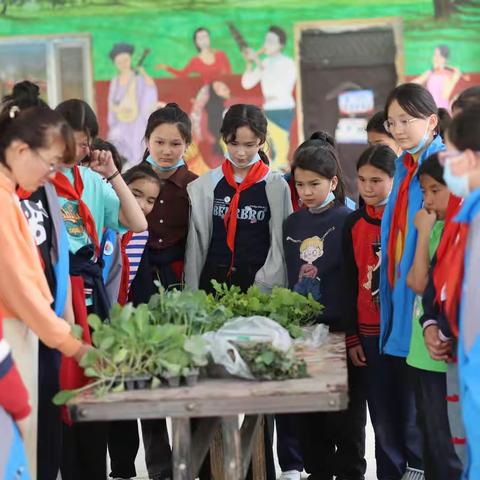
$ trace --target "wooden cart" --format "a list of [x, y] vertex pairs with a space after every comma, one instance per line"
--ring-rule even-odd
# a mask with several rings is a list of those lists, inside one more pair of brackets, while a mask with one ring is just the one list
[[[263, 445], [263, 414], [308, 412], [313, 411], [337, 411], [347, 408], [347, 373], [344, 334], [329, 334], [327, 343], [316, 349], [303, 348], [299, 353], [307, 363], [310, 378], [296, 380], [261, 382], [232, 379], [209, 379], [202, 381], [195, 387], [165, 388], [111, 393], [101, 398], [88, 394], [79, 397], [68, 404], [73, 421], [105, 421], [144, 418], [150, 419], [172, 417], [173, 480], [190, 480], [195, 479], [210, 446], [213, 480], [243, 480], [252, 461], [254, 480], [265, 479], [265, 467]], [[246, 414], [241, 427], [238, 419], [239, 414]], [[194, 417], [196, 425], [192, 434], [191, 421]]]

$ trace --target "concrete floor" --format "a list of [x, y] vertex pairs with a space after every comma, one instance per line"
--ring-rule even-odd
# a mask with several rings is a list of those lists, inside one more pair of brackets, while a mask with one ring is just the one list
[[[374, 437], [370, 419], [368, 419], [367, 430], [366, 452], [367, 466], [367, 472], [365, 480], [376, 480], [375, 458], [374, 453]], [[137, 480], [148, 480], [148, 477], [145, 464], [144, 457], [143, 443], [141, 443], [139, 452], [137, 456], [136, 464], [137, 476]], [[275, 454], [275, 458], [278, 474], [279, 476], [281, 472], [278, 465], [278, 461], [276, 457], [276, 451]], [[142, 438], [140, 434], [140, 439]]]

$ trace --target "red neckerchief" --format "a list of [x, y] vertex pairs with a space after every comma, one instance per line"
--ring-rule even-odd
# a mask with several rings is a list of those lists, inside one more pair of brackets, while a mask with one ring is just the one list
[[126, 247], [132, 238], [133, 234], [133, 231], [127, 231], [123, 236], [120, 243], [121, 249], [122, 267], [120, 287], [118, 301], [119, 305], [125, 305], [128, 300], [128, 292], [130, 269], [130, 265], [129, 258], [126, 252]]
[[407, 172], [400, 186], [391, 222], [390, 234], [387, 247], [388, 259], [388, 281], [393, 288], [395, 277], [396, 259], [397, 241], [400, 233], [402, 236], [402, 255], [404, 246], [406, 233], [408, 204], [408, 196], [410, 183], [412, 178], [417, 170], [418, 164], [414, 159], [412, 155], [407, 153], [403, 158], [403, 162]]
[[[453, 334], [458, 337], [458, 326], [457, 315], [461, 294], [461, 287], [463, 282], [464, 268], [464, 256], [468, 232], [468, 225], [453, 221], [453, 219], [460, 209], [462, 203], [462, 199], [451, 194], [450, 196], [445, 222], [445, 228], [439, 245], [436, 253], [437, 257], [437, 262], [433, 271], [433, 280], [436, 294], [435, 301], [446, 315], [448, 320]], [[445, 297], [445, 303], [441, 300]]]
[[68, 178], [62, 173], [58, 171], [52, 182], [55, 187], [56, 191], [59, 196], [71, 201], [77, 201], [78, 203], [79, 214], [82, 219], [88, 235], [95, 247], [96, 255], [99, 256], [100, 247], [96, 230], [95, 222], [91, 213], [88, 207], [82, 199], [82, 197], [84, 186], [79, 167], [75, 166], [71, 169], [73, 170], [74, 182], [73, 187]]
[[[25, 190], [20, 187], [17, 187], [16, 192], [16, 193], [20, 200], [26, 200], [30, 198], [33, 192], [29, 192]], [[40, 250], [37, 244], [37, 249], [39, 256], [40, 262], [43, 269], [45, 270], [45, 264]]]
[[32, 194], [32, 192], [29, 192], [25, 190], [20, 187], [18, 187], [17, 186], [16, 193], [20, 200], [24, 200], [29, 199]]
[[249, 188], [266, 176], [269, 170], [268, 166], [259, 160], [252, 166], [244, 180], [239, 184], [236, 183], [233, 167], [230, 161], [226, 160], [222, 165], [222, 171], [227, 183], [236, 191], [230, 203], [228, 210], [225, 215], [224, 219], [224, 223], [227, 233], [227, 244], [232, 254], [232, 258], [230, 267], [230, 271], [232, 270], [234, 261], [234, 254], [235, 240], [237, 225], [237, 217], [239, 201], [241, 192]]
[[366, 209], [367, 215], [371, 218], [378, 220], [381, 220], [385, 209], [384, 205], [380, 208], [377, 208], [373, 206], [369, 205], [366, 205]]

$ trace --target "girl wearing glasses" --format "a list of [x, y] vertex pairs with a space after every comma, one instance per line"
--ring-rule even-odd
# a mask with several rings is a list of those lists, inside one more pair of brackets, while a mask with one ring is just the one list
[[391, 365], [396, 381], [391, 387], [398, 404], [394, 407], [398, 413], [399, 422], [398, 429], [399, 440], [404, 446], [404, 456], [401, 460], [404, 468], [422, 469], [422, 462], [420, 433], [416, 423], [416, 412], [414, 390], [410, 382], [405, 359], [409, 353], [415, 292], [407, 286], [407, 275], [413, 263], [417, 238], [417, 231], [414, 224], [415, 215], [422, 206], [422, 195], [419, 178], [416, 174], [418, 168], [428, 156], [443, 149], [443, 144], [438, 132], [437, 106], [431, 94], [422, 86], [410, 83], [398, 86], [390, 93], [385, 106], [385, 127], [403, 151], [397, 162], [393, 188], [383, 216], [381, 230], [381, 247], [383, 254], [380, 278], [380, 351]]
[[[37, 478], [37, 442], [39, 453], [49, 454], [56, 446], [41, 441], [44, 435], [58, 437], [49, 427], [43, 428], [50, 415], [46, 401], [50, 391], [46, 384], [58, 379], [58, 366], [49, 349], [56, 349], [67, 356], [74, 356], [78, 361], [89, 348], [73, 337], [70, 325], [59, 317], [65, 305], [66, 287], [61, 294], [61, 284], [66, 274], [57, 268], [62, 262], [52, 262], [50, 255], [55, 249], [50, 249], [49, 242], [61, 242], [61, 219], [56, 218], [55, 209], [58, 201], [47, 183], [60, 165], [71, 162], [74, 155], [74, 141], [71, 129], [60, 115], [38, 100], [38, 88], [28, 82], [14, 86], [13, 94], [4, 100], [4, 108], [0, 115], [0, 199], [2, 206], [2, 226], [0, 232], [0, 307], [6, 318], [4, 325], [5, 335], [11, 345], [18, 367], [29, 392], [32, 408], [32, 415], [26, 427], [25, 441], [30, 471], [33, 479]], [[15, 187], [20, 187], [23, 199], [29, 198], [32, 202], [20, 204], [15, 191]], [[38, 478], [53, 478], [39, 475], [47, 467], [39, 460]], [[58, 234], [52, 234], [53, 223]], [[32, 220], [27, 222], [25, 215]]]

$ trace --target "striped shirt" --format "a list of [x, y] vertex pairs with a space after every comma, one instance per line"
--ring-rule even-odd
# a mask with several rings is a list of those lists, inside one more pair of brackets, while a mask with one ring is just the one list
[[125, 250], [127, 255], [129, 259], [130, 266], [129, 277], [129, 282], [128, 289], [130, 289], [131, 284], [137, 273], [142, 256], [149, 236], [148, 230], [140, 233], [134, 233], [130, 241], [127, 245]]

